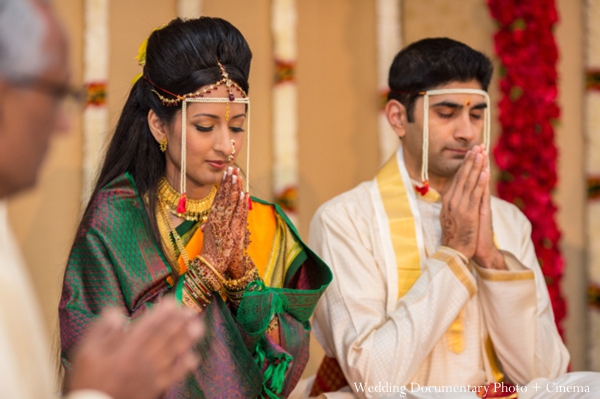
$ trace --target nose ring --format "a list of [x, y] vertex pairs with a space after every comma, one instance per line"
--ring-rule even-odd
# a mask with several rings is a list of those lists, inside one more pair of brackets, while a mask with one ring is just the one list
[[235, 153], [236, 153], [235, 146], [235, 140], [231, 139], [232, 150], [231, 154], [227, 157], [227, 161], [229, 162], [233, 161]]

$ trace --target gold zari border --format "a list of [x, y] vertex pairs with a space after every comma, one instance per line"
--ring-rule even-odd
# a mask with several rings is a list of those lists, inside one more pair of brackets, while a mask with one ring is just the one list
[[459, 280], [461, 281], [469, 293], [469, 296], [472, 297], [476, 294], [477, 290], [476, 286], [471, 279], [465, 266], [458, 262], [456, 258], [459, 255], [455, 254], [450, 254], [444, 251], [443, 247], [442, 249], [433, 254], [432, 258], [446, 263]]
[[534, 274], [532, 270], [516, 271], [491, 270], [477, 266], [475, 268], [480, 277], [488, 281], [495, 281], [502, 282], [511, 281], [526, 280], [530, 280], [534, 279]]

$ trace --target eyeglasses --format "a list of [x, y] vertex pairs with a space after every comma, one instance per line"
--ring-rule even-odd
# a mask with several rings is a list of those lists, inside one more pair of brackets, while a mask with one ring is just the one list
[[73, 104], [78, 107], [82, 107], [86, 104], [87, 96], [87, 90], [83, 87], [75, 87], [65, 84], [55, 82], [45, 79], [37, 77], [32, 78], [24, 78], [13, 80], [10, 83], [15, 86], [34, 90], [48, 95], [57, 99], [62, 102]]

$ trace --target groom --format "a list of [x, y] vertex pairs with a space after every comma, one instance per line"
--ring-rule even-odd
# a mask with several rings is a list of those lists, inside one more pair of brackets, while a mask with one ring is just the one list
[[[549, 383], [586, 386], [599, 395], [598, 375], [578, 373], [566, 374], [569, 355], [557, 331], [546, 285], [530, 238], [531, 224], [515, 206], [490, 195], [488, 163], [489, 131], [489, 99], [487, 92], [492, 74], [492, 65], [486, 56], [462, 43], [446, 38], [435, 38], [413, 43], [397, 54], [390, 69], [389, 80], [390, 93], [385, 109], [388, 122], [403, 143], [398, 151], [371, 180], [329, 201], [318, 210], [311, 224], [309, 244], [334, 271], [334, 279], [318, 306], [315, 315], [314, 331], [327, 356], [316, 378], [313, 394], [340, 389], [358, 397], [378, 397], [386, 394], [376, 389], [382, 383], [408, 390], [412, 387], [472, 387], [480, 391], [498, 386], [498, 395], [515, 393], [502, 391], [504, 386], [528, 386], [530, 397], [548, 398], [555, 394], [544, 387]], [[409, 395], [431, 397], [433, 390], [420, 390]], [[476, 397], [476, 393], [466, 392], [467, 397]]]

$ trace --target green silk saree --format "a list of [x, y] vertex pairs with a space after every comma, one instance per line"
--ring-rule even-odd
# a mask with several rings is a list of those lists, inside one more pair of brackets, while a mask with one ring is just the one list
[[[281, 232], [271, 248], [265, 247], [263, 251], [271, 251], [269, 271], [275, 277], [264, 280], [269, 287], [261, 291], [247, 292], [236, 313], [218, 294], [200, 315], [205, 327], [205, 336], [194, 347], [201, 359], [201, 365], [184, 380], [164, 393], [166, 398], [229, 398], [286, 397], [297, 383], [308, 360], [310, 326], [309, 319], [320, 297], [332, 279], [331, 271], [310, 249], [303, 244], [293, 226], [277, 206], [255, 199], [254, 201], [272, 208]], [[105, 307], [116, 307], [132, 319], [142, 314], [165, 295], [175, 295], [178, 283], [172, 284], [173, 273], [167, 257], [153, 238], [145, 204], [136, 187], [132, 176], [126, 173], [105, 186], [94, 198], [80, 225], [68, 260], [59, 307], [62, 361], [68, 371], [71, 352], [91, 323]], [[279, 318], [279, 344], [265, 332], [274, 314]], [[187, 224], [179, 232], [193, 234], [195, 227]], [[284, 236], [287, 244], [279, 245]]]

